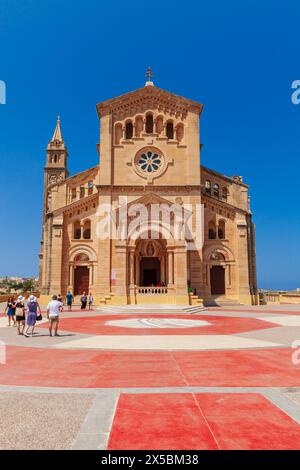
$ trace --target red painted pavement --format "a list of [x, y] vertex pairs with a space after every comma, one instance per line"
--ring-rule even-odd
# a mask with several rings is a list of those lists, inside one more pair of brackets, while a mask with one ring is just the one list
[[276, 348], [270, 349], [226, 351], [181, 351], [173, 352], [163, 351], [159, 352], [78, 350], [48, 349], [7, 346], [7, 365], [0, 365], [0, 383], [7, 385], [71, 387], [104, 387], [146, 387], [199, 386], [252, 386], [281, 387], [300, 386], [300, 366], [293, 365], [291, 361], [291, 349]]
[[283, 450], [300, 449], [300, 426], [292, 419], [261, 395], [257, 394], [171, 394], [122, 394], [119, 400], [108, 445], [108, 450], [122, 450], [126, 449], [143, 450], [153, 449], [158, 450], [166, 449], [183, 450], [187, 449], [258, 450]]
[[108, 445], [109, 450], [127, 449], [129, 450], [166, 449], [170, 450], [175, 449], [197, 449], [202, 450], [219, 449], [200, 411], [197, 403], [191, 394], [121, 394], [119, 400]]
[[[158, 319], [166, 318], [190, 320], [204, 320], [212, 324], [210, 325], [201, 327], [181, 328], [130, 328], [105, 325], [105, 322], [113, 320], [123, 320], [140, 318], [136, 315], [122, 315], [98, 316], [79, 318], [63, 318], [62, 314], [60, 321], [60, 330], [80, 333], [92, 335], [168, 335], [187, 335], [228, 334], [228, 335], [270, 328], [279, 326], [270, 322], [249, 318], [244, 318], [197, 315], [189, 316], [185, 315], [173, 317], [175, 315], [160, 315]], [[146, 313], [142, 318], [155, 318], [155, 316]], [[48, 328], [48, 323], [39, 325], [39, 328]]]

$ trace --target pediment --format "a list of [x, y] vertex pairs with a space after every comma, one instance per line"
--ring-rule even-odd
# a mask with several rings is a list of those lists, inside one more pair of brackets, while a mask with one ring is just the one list
[[[164, 212], [164, 208], [168, 212], [170, 207], [173, 211], [176, 206], [180, 208], [182, 204], [181, 203], [171, 201], [166, 198], [151, 192], [147, 194], [128, 203], [123, 206], [123, 210], [126, 210], [127, 214], [131, 206], [140, 204], [146, 207], [149, 213], [152, 205], [156, 205], [156, 204], [161, 206], [161, 211]], [[183, 206], [184, 213], [188, 215], [192, 215], [192, 211]], [[120, 207], [115, 208], [117, 214], [119, 213]]]
[[98, 104], [96, 106], [99, 118], [109, 113], [112, 113], [116, 119], [123, 119], [128, 116], [130, 116], [143, 111], [156, 109], [185, 117], [189, 111], [197, 112], [200, 116], [203, 106], [203, 105], [195, 101], [179, 96], [167, 91], [154, 86], [155, 85], [148, 85], [136, 90]]

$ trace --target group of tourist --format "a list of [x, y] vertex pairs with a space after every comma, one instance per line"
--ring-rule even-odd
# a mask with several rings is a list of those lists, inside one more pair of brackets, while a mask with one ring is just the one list
[[[8, 320], [8, 326], [16, 326], [18, 334], [27, 337], [33, 336], [35, 327], [37, 322], [42, 320], [42, 312], [36, 296], [30, 295], [26, 302], [25, 296], [19, 295], [16, 301], [12, 296], [8, 299], [4, 314], [7, 314]], [[57, 295], [53, 295], [51, 300], [47, 306], [47, 318], [49, 322], [49, 333], [51, 337], [54, 328], [54, 335], [59, 337], [58, 330], [59, 316], [63, 309], [64, 303], [61, 294]], [[88, 306], [89, 310], [93, 307], [94, 300], [91, 292], [87, 295], [85, 291], [80, 299], [81, 303], [81, 309], [84, 310]], [[72, 293], [68, 290], [65, 300], [69, 311], [72, 311], [72, 307], [74, 298]]]

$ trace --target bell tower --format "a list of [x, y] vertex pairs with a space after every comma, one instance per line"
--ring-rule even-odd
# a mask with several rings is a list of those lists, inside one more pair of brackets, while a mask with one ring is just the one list
[[44, 168], [44, 218], [45, 220], [45, 215], [48, 210], [48, 201], [49, 187], [57, 184], [61, 182], [67, 178], [69, 174], [67, 167], [68, 152], [62, 136], [60, 121], [60, 117], [58, 116], [55, 130], [52, 138], [49, 142], [47, 146], [46, 153], [46, 164]]
[[57, 183], [65, 179], [68, 175], [67, 164], [68, 152], [62, 137], [60, 122], [60, 117], [58, 117], [56, 127], [53, 136], [51, 140], [47, 146], [46, 161], [45, 172], [45, 183], [47, 187], [50, 184]]
[[49, 264], [51, 260], [51, 242], [52, 221], [51, 210], [52, 192], [58, 184], [64, 181], [69, 175], [67, 167], [68, 151], [62, 136], [60, 121], [60, 117], [58, 117], [55, 130], [52, 138], [47, 145], [46, 154], [46, 164], [44, 168], [44, 186], [43, 209], [42, 236], [39, 258], [39, 280], [40, 288], [43, 293], [48, 293], [51, 279], [49, 277], [50, 269]]

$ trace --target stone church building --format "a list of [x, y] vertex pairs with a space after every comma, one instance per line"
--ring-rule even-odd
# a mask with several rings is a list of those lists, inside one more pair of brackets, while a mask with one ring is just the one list
[[[68, 153], [62, 134], [59, 118], [53, 136], [47, 147], [44, 175], [44, 194], [42, 240], [39, 258], [39, 279], [41, 295], [48, 296], [58, 292], [64, 296], [69, 289], [76, 296], [92, 291], [96, 304], [178, 304], [182, 305], [228, 303], [254, 304], [257, 300], [254, 231], [249, 203], [248, 188], [240, 176], [229, 177], [200, 165], [200, 121], [203, 105], [156, 87], [149, 76], [144, 87], [98, 104], [96, 108], [99, 120], [100, 142], [97, 146], [100, 164], [70, 177], [67, 165]], [[111, 207], [110, 221], [114, 228], [114, 236], [102, 236], [102, 207]], [[175, 229], [176, 210], [188, 215], [190, 232], [183, 230], [183, 217], [179, 231]], [[148, 223], [143, 220], [134, 231], [130, 231], [131, 222], [137, 217], [138, 208], [145, 214], [149, 214]], [[154, 217], [151, 207], [160, 208]], [[162, 215], [169, 217], [167, 225], [164, 221]]]

